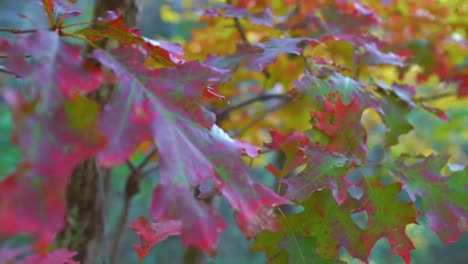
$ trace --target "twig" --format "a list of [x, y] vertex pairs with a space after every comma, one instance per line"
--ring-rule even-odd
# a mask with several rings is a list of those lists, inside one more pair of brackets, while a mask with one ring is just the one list
[[15, 34], [20, 34], [35, 33], [39, 30], [36, 29], [32, 29], [22, 30], [14, 28], [6, 29], [8, 28], [0, 28], [0, 32], [3, 32]]
[[[241, 24], [239, 19], [236, 17], [234, 17], [234, 22], [237, 29], [240, 35], [242, 40], [246, 45], [250, 45], [250, 43], [247, 38], [245, 31]], [[232, 0], [226, 0], [227, 4], [232, 5]]]
[[[0, 59], [4, 59], [9, 57], [10, 56], [4, 55], [0, 55]], [[25, 55], [22, 57], [27, 58], [33, 57], [30, 55]]]
[[[245, 45], [250, 46], [251, 46], [251, 43], [248, 41], [247, 36], [245, 30], [237, 17], [235, 17], [233, 18], [235, 25], [235, 26], [240, 35], [242, 40]], [[270, 74], [267, 69], [263, 69], [262, 71], [265, 77], [268, 79], [270, 78]], [[232, 5], [232, 0], [226, 0], [226, 3], [230, 5]]]
[[110, 260], [110, 264], [115, 264], [120, 250], [120, 244], [124, 231], [125, 231], [131, 203], [132, 198], [139, 192], [139, 185], [141, 178], [144, 174], [143, 171], [144, 167], [148, 164], [152, 157], [158, 152], [156, 148], [146, 155], [142, 162], [136, 167], [129, 161], [125, 164], [130, 168], [131, 172], [126, 182], [124, 202], [123, 209], [119, 217], [116, 233], [112, 245], [112, 250]]
[[450, 96], [456, 95], [456, 92], [450, 91], [452, 92], [447, 92], [433, 95], [425, 97], [418, 97], [414, 98], [414, 101], [418, 102], [422, 102], [435, 100]]
[[72, 23], [63, 25], [62, 24], [61, 29], [66, 29], [66, 28], [78, 26], [83, 25], [92, 25], [96, 23], [94, 22], [75, 22], [77, 23]]
[[236, 110], [250, 105], [256, 102], [266, 101], [268, 100], [275, 99], [287, 101], [292, 99], [291, 95], [285, 94], [261, 94], [257, 96], [249, 99], [240, 103], [226, 108], [220, 112], [216, 115], [217, 121], [218, 123], [221, 122], [227, 118], [231, 112]]
[[253, 119], [245, 126], [240, 130], [234, 133], [231, 137], [238, 137], [242, 135], [247, 131], [253, 126], [257, 123], [263, 119], [269, 114], [274, 112], [280, 109], [287, 101], [284, 101], [280, 104], [270, 108], [265, 111], [260, 115]]

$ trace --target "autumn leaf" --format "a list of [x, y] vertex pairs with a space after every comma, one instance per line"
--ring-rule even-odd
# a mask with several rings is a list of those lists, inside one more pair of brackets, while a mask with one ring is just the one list
[[133, 221], [129, 226], [139, 237], [141, 245], [133, 245], [138, 254], [139, 259], [141, 260], [149, 254], [149, 251], [154, 245], [172, 235], [176, 235], [180, 234], [181, 227], [180, 222], [174, 221], [170, 221], [162, 223], [152, 223], [144, 217], [139, 217]]
[[141, 36], [141, 32], [137, 29], [129, 28], [125, 25], [124, 19], [122, 15], [119, 11], [107, 11], [103, 17], [100, 17], [96, 23], [96, 27], [89, 27], [77, 30], [74, 34], [82, 35], [91, 41], [97, 41], [106, 38], [115, 40], [124, 45], [138, 44], [149, 53], [145, 55], [150, 59], [147, 64], [153, 64], [165, 66], [173, 66], [184, 62], [182, 47], [178, 44], [160, 40], [154, 40]]
[[348, 188], [351, 184], [347, 181], [347, 176], [356, 161], [341, 155], [333, 154], [316, 147], [310, 147], [304, 152], [307, 156], [307, 163], [305, 168], [299, 174], [286, 178], [282, 182], [288, 186], [285, 196], [290, 199], [304, 201], [314, 192], [323, 189], [332, 189], [333, 195], [338, 203], [342, 203], [348, 195]]
[[[226, 137], [214, 127], [214, 115], [200, 105], [201, 97], [207, 82], [221, 78], [224, 72], [196, 62], [190, 62], [171, 68], [151, 70], [144, 67], [142, 63], [146, 55], [141, 50], [134, 48], [122, 48], [113, 52], [112, 56], [96, 50], [93, 56], [104, 65], [112, 69], [120, 80], [116, 93], [110, 104], [120, 109], [126, 114], [122, 115], [115, 111], [104, 111], [102, 117], [103, 133], [113, 135], [108, 148], [100, 154], [100, 160], [111, 165], [115, 161], [123, 162], [139, 144], [142, 138], [151, 138], [163, 154], [159, 158], [159, 169], [161, 177], [159, 184], [154, 190], [152, 206], [152, 218], [158, 222], [181, 221], [181, 235], [184, 245], [197, 247], [212, 254], [215, 252], [217, 239], [220, 233], [226, 226], [222, 218], [210, 207], [203, 202], [194, 198], [192, 189], [211, 181], [227, 199], [236, 213], [236, 219], [241, 229], [248, 238], [263, 228], [273, 230], [277, 227], [275, 218], [268, 217], [273, 207], [289, 202], [260, 184], [256, 183], [249, 177], [241, 159], [242, 152], [246, 150], [246, 146]], [[198, 235], [194, 234], [193, 230], [198, 230]], [[120, 129], [115, 131], [116, 125]]]
[[410, 251], [415, 248], [405, 231], [408, 224], [417, 224], [416, 218], [417, 212], [412, 202], [404, 203], [397, 200], [397, 196], [402, 190], [400, 183], [393, 183], [389, 185], [382, 184], [379, 177], [367, 178], [361, 182], [361, 187], [363, 191], [363, 196], [359, 199], [361, 207], [354, 212], [366, 211], [368, 219], [366, 227], [361, 241], [362, 241], [368, 253], [369, 254], [376, 242], [382, 237], [386, 237], [390, 244], [390, 254], [397, 254], [407, 263], [411, 263], [411, 258]]
[[362, 112], [362, 108], [358, 104], [357, 99], [353, 98], [347, 106], [342, 101], [341, 96], [339, 93], [336, 97], [336, 104], [334, 105], [330, 99], [324, 99], [324, 111], [311, 111], [312, 122], [314, 129], [310, 133], [314, 135], [314, 130], [317, 130], [325, 134], [325, 136], [329, 141], [322, 146], [329, 152], [348, 155], [350, 154], [355, 155], [363, 159], [367, 151], [366, 143], [366, 133], [360, 121], [360, 116]]
[[462, 170], [449, 176], [444, 176], [440, 173], [447, 162], [446, 157], [433, 155], [427, 157], [419, 160], [416, 163], [409, 165], [401, 161], [394, 164], [391, 163], [387, 164], [387, 168], [394, 171], [397, 175], [404, 183], [404, 187], [414, 202], [418, 196], [422, 201], [422, 205], [430, 228], [439, 235], [442, 241], [448, 243], [457, 241], [464, 232], [461, 222], [468, 219], [468, 208], [465, 203], [467, 180], [466, 181], [467, 169]]

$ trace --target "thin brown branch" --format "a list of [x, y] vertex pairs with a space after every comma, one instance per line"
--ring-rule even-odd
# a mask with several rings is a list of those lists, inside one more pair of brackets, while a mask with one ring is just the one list
[[[244, 28], [237, 17], [235, 17], [233, 18], [235, 26], [240, 35], [241, 38], [244, 44], [248, 46], [251, 46], [251, 44], [248, 40], [247, 35]], [[267, 69], [263, 69], [262, 71], [264, 75], [268, 80], [270, 76], [270, 74]], [[227, 4], [232, 5], [232, 0], [226, 0], [226, 2]]]
[[15, 34], [20, 34], [35, 33], [39, 30], [35, 29], [32, 29], [22, 30], [14, 28], [0, 28], [0, 32], [3, 32]]
[[216, 115], [217, 121], [219, 123], [223, 121], [228, 117], [231, 112], [248, 106], [256, 102], [268, 101], [269, 100], [275, 99], [284, 101], [288, 101], [292, 99], [292, 97], [288, 94], [261, 94], [257, 96], [249, 99], [238, 104], [230, 106], [224, 109]]
[[[4, 59], [10, 57], [7, 55], [0, 55], [0, 59]], [[25, 55], [22, 57], [27, 58], [33, 57], [30, 55]]]
[[271, 113], [272, 113], [280, 109], [287, 101], [284, 101], [279, 104], [266, 110], [258, 116], [253, 119], [248, 123], [241, 129], [233, 134], [232, 137], [238, 137], [242, 135], [246, 132], [252, 127]]
[[456, 91], [449, 91], [451, 92], [447, 92], [433, 95], [424, 97], [418, 97], [414, 98], [414, 101], [419, 102], [424, 102], [436, 100], [447, 97], [456, 95]]
[[117, 263], [117, 259], [120, 248], [120, 244], [126, 227], [132, 199], [139, 191], [139, 186], [141, 178], [146, 173], [142, 171], [150, 161], [153, 156], [157, 153], [157, 149], [155, 147], [151, 152], [147, 154], [143, 160], [139, 165], [135, 167], [131, 161], [127, 161], [127, 165], [131, 171], [126, 183], [124, 201], [123, 208], [119, 217], [115, 236], [112, 245], [112, 250], [110, 258], [110, 263], [113, 264]]
[[[240, 35], [242, 40], [244, 43], [245, 44], [250, 46], [250, 42], [248, 41], [246, 33], [243, 27], [240, 22], [240, 20], [236, 17], [232, 18], [234, 19], [235, 26], [237, 29]], [[226, 1], [230, 4], [231, 1]]]

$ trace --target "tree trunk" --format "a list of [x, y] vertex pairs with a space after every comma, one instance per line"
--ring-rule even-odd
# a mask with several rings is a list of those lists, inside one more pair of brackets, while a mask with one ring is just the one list
[[[64, 229], [58, 234], [57, 241], [58, 245], [78, 253], [74, 259], [84, 264], [104, 263], [108, 250], [104, 244], [105, 216], [105, 206], [107, 198], [107, 192], [109, 180], [109, 171], [98, 168], [95, 159], [91, 158], [82, 162], [73, 170], [66, 194], [67, 210], [65, 225]], [[136, 0], [97, 0], [95, 6], [94, 20], [103, 15], [106, 10], [120, 10], [128, 27], [135, 27], [138, 11]], [[109, 86], [104, 86], [88, 95], [89, 98], [96, 101], [102, 106], [109, 100], [113, 87]], [[110, 40], [104, 40], [99, 44], [105, 49], [110, 46]], [[87, 50], [92, 50], [89, 46]]]

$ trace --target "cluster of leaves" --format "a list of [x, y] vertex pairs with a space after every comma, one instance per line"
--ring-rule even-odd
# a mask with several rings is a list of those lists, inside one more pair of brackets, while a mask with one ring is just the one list
[[[6, 57], [1, 69], [22, 80], [20, 87], [2, 87], [2, 95], [14, 118], [14, 142], [21, 148], [23, 159], [17, 170], [0, 182], [0, 240], [24, 232], [36, 237], [35, 248], [46, 262], [50, 244], [63, 226], [65, 211], [64, 192], [72, 170], [82, 160], [95, 156], [100, 166], [111, 167], [125, 163], [142, 143], [149, 142], [157, 148], [160, 180], [153, 193], [151, 219], [139, 218], [130, 225], [142, 242], [135, 248], [142, 259], [152, 246], [171, 235], [180, 235], [184, 245], [198, 248], [214, 255], [219, 234], [227, 227], [223, 219], [205, 199], [219, 194], [228, 200], [239, 227], [247, 238], [255, 237], [254, 250], [264, 252], [272, 263], [336, 262], [340, 259], [339, 249], [343, 247], [354, 257], [366, 261], [375, 243], [383, 237], [389, 240], [392, 254], [398, 254], [409, 264], [414, 246], [404, 231], [409, 224], [418, 224], [418, 217], [425, 217], [429, 226], [445, 242], [456, 242], [464, 231], [463, 221], [468, 220], [467, 194], [468, 168], [451, 173], [446, 167], [451, 153], [441, 151], [427, 156], [396, 153], [391, 148], [399, 143], [399, 137], [419, 127], [410, 117], [417, 111], [443, 122], [451, 121], [442, 110], [427, 104], [415, 95], [417, 86], [433, 76], [456, 87], [455, 98], [467, 96], [466, 64], [456, 52], [466, 52], [466, 45], [452, 36], [464, 24], [455, 18], [463, 16], [447, 6], [425, 1], [409, 1], [406, 5], [394, 0], [382, 5], [379, 1], [277, 1], [241, 0], [206, 10], [201, 18], [205, 28], [193, 30], [193, 38], [183, 47], [175, 43], [154, 40], [141, 36], [139, 30], [127, 27], [119, 11], [109, 11], [94, 24], [74, 31], [65, 22], [68, 17], [79, 15], [79, 11], [58, 1], [42, 0], [51, 28], [16, 35], [16, 41], [2, 40], [0, 50]], [[271, 141], [264, 148], [284, 153], [283, 165], [270, 164], [264, 168], [276, 177], [278, 184], [276, 192], [254, 181], [243, 161], [243, 155], [253, 158], [263, 153], [260, 149], [229, 136], [220, 126], [254, 145], [264, 144], [263, 132], [271, 131]], [[114, 86], [111, 99], [102, 106], [84, 96], [100, 88], [104, 83]], [[104, 37], [118, 42], [121, 46], [110, 51], [99, 49], [96, 44]], [[95, 48], [90, 54], [83, 51], [83, 46], [70, 43], [66, 38], [76, 38]], [[385, 126], [385, 132], [377, 134], [365, 119]], [[456, 49], [455, 56], [427, 56], [445, 51]], [[74, 253], [58, 250], [65, 263]], [[365, 215], [365, 220], [358, 222], [355, 215]], [[248, 105], [262, 101], [253, 111]], [[245, 118], [253, 121], [242, 128]], [[227, 106], [224, 98], [228, 98], [233, 106]], [[430, 31], [420, 29], [431, 26]]]

